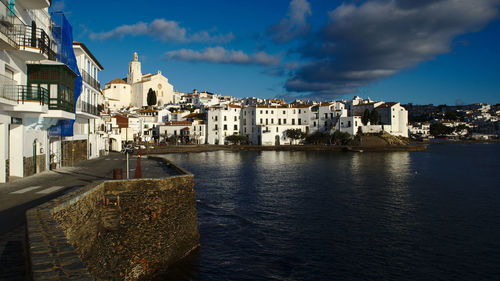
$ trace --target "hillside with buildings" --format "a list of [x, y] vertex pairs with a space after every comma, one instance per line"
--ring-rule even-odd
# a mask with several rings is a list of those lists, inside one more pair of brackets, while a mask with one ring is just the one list
[[[398, 102], [386, 102], [356, 97], [352, 99], [322, 102], [296, 100], [290, 103], [277, 99], [263, 99], [255, 97], [238, 98], [197, 90], [188, 93], [178, 92], [161, 71], [143, 74], [139, 54], [133, 53], [127, 72], [119, 73], [102, 87], [98, 73], [104, 69], [95, 55], [81, 42], [73, 41], [70, 24], [62, 12], [49, 13], [47, 5], [24, 7], [22, 3], [9, 5], [2, 1], [0, 7], [3, 12], [0, 31], [0, 183], [48, 170], [71, 165], [83, 160], [95, 158], [112, 151], [121, 151], [125, 143], [161, 145], [168, 144], [198, 144], [221, 145], [233, 143], [266, 146], [310, 143], [315, 144], [346, 144], [345, 140], [365, 135], [365, 142], [398, 143], [381, 139], [385, 134], [400, 138], [424, 138], [432, 136], [483, 138], [498, 138], [499, 107], [482, 104], [452, 108], [446, 107], [402, 105]], [[378, 135], [370, 141], [368, 135]]]

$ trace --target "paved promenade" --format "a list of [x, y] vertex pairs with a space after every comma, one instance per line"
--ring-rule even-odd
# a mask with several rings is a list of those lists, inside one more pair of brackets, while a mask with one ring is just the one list
[[[27, 210], [66, 193], [82, 187], [92, 182], [113, 179], [113, 169], [122, 168], [126, 178], [126, 161], [125, 155], [117, 153], [110, 153], [110, 155], [99, 158], [81, 162], [72, 167], [66, 167], [53, 171], [48, 171], [5, 184], [0, 184], [0, 280], [26, 280], [26, 268], [24, 248], [25, 214]], [[141, 164], [143, 177], [156, 178], [176, 174], [161, 163], [142, 157]], [[137, 160], [137, 156], [130, 156], [130, 178], [134, 177]]]

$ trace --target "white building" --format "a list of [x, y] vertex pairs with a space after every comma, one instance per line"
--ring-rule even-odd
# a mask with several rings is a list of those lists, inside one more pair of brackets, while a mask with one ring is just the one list
[[214, 106], [209, 108], [207, 115], [207, 140], [208, 144], [225, 144], [225, 137], [235, 134], [240, 134], [240, 113], [242, 108], [240, 106], [229, 104], [230, 105]]
[[197, 119], [193, 121], [184, 120], [186, 121], [170, 121], [163, 125], [159, 125], [159, 132], [160, 142], [166, 142], [175, 139], [179, 143], [204, 144], [206, 139], [206, 125], [203, 120]]
[[[114, 110], [119, 108], [132, 106], [140, 108], [147, 106], [147, 96], [150, 89], [155, 92], [157, 99], [157, 105], [172, 104], [178, 96], [174, 92], [173, 86], [169, 83], [167, 78], [159, 71], [155, 74], [142, 74], [141, 65], [137, 53], [134, 53], [133, 60], [129, 62], [129, 68], [126, 82], [121, 79], [115, 79], [108, 83], [104, 89], [104, 95], [108, 100], [110, 105], [110, 109]], [[125, 86], [123, 82], [129, 85], [129, 87]]]
[[58, 50], [52, 34], [52, 20], [48, 12], [50, 1], [43, 0], [15, 1], [0, 1], [0, 179], [0, 183], [15, 177], [25, 177], [48, 169], [53, 153], [49, 139], [48, 129], [60, 120], [74, 120], [74, 87], [71, 83], [77, 75], [62, 63], [55, 62]]
[[100, 88], [100, 83], [98, 79], [98, 73], [104, 69], [99, 62], [82, 42], [73, 41], [73, 48], [80, 73], [82, 77], [82, 91], [78, 99], [76, 106], [76, 117], [74, 125], [74, 136], [66, 139], [79, 140], [87, 140], [87, 159], [96, 158], [103, 155], [105, 151], [105, 139], [103, 134], [98, 132], [100, 110], [103, 104], [98, 102], [102, 99], [102, 94]]
[[108, 108], [113, 111], [116, 111], [122, 108], [130, 107], [131, 103], [131, 86], [121, 79], [117, 78], [106, 84], [103, 90], [104, 95], [106, 100], [108, 104]]

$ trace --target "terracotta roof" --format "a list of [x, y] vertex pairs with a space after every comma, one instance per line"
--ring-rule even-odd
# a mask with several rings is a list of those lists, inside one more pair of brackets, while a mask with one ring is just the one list
[[114, 79], [106, 84], [106, 85], [111, 84], [128, 84], [125, 81], [119, 78], [115, 78], [117, 79]]
[[143, 109], [137, 110], [137, 112], [142, 113], [148, 113], [157, 112], [160, 110], [156, 110], [151, 108], [146, 108], [148, 109]]
[[389, 103], [384, 103], [376, 107], [377, 108], [386, 108], [391, 107], [400, 103], [396, 102], [387, 102]]
[[193, 123], [190, 121], [169, 121], [164, 125], [190, 125]]
[[187, 127], [185, 127], [181, 130], [189, 130], [191, 128]]
[[322, 102], [321, 101], [320, 106], [328, 106], [332, 104], [333, 103], [327, 102]]
[[237, 105], [229, 104], [228, 106], [232, 108], [242, 108], [242, 107]]
[[186, 118], [191, 118], [198, 117], [202, 115], [201, 113], [191, 113], [187, 115], [182, 118], [188, 119]]
[[304, 104], [302, 105], [293, 105], [292, 108], [308, 108], [313, 106], [311, 105]]

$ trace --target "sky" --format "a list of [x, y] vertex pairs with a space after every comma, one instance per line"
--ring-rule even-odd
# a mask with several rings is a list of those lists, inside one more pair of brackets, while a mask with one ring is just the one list
[[73, 27], [73, 39], [83, 42], [104, 67], [99, 79], [103, 85], [115, 78], [125, 78], [133, 52], [138, 52], [143, 73], [155, 73], [160, 69], [177, 91], [190, 92], [194, 89], [238, 97], [332, 100], [349, 99], [356, 95], [377, 100], [419, 104], [441, 104], [500, 103], [500, 0], [275, 0], [205, 1], [201, 0], [137, 1], [81, 1], [53, 0], [52, 10], [63, 10]]

